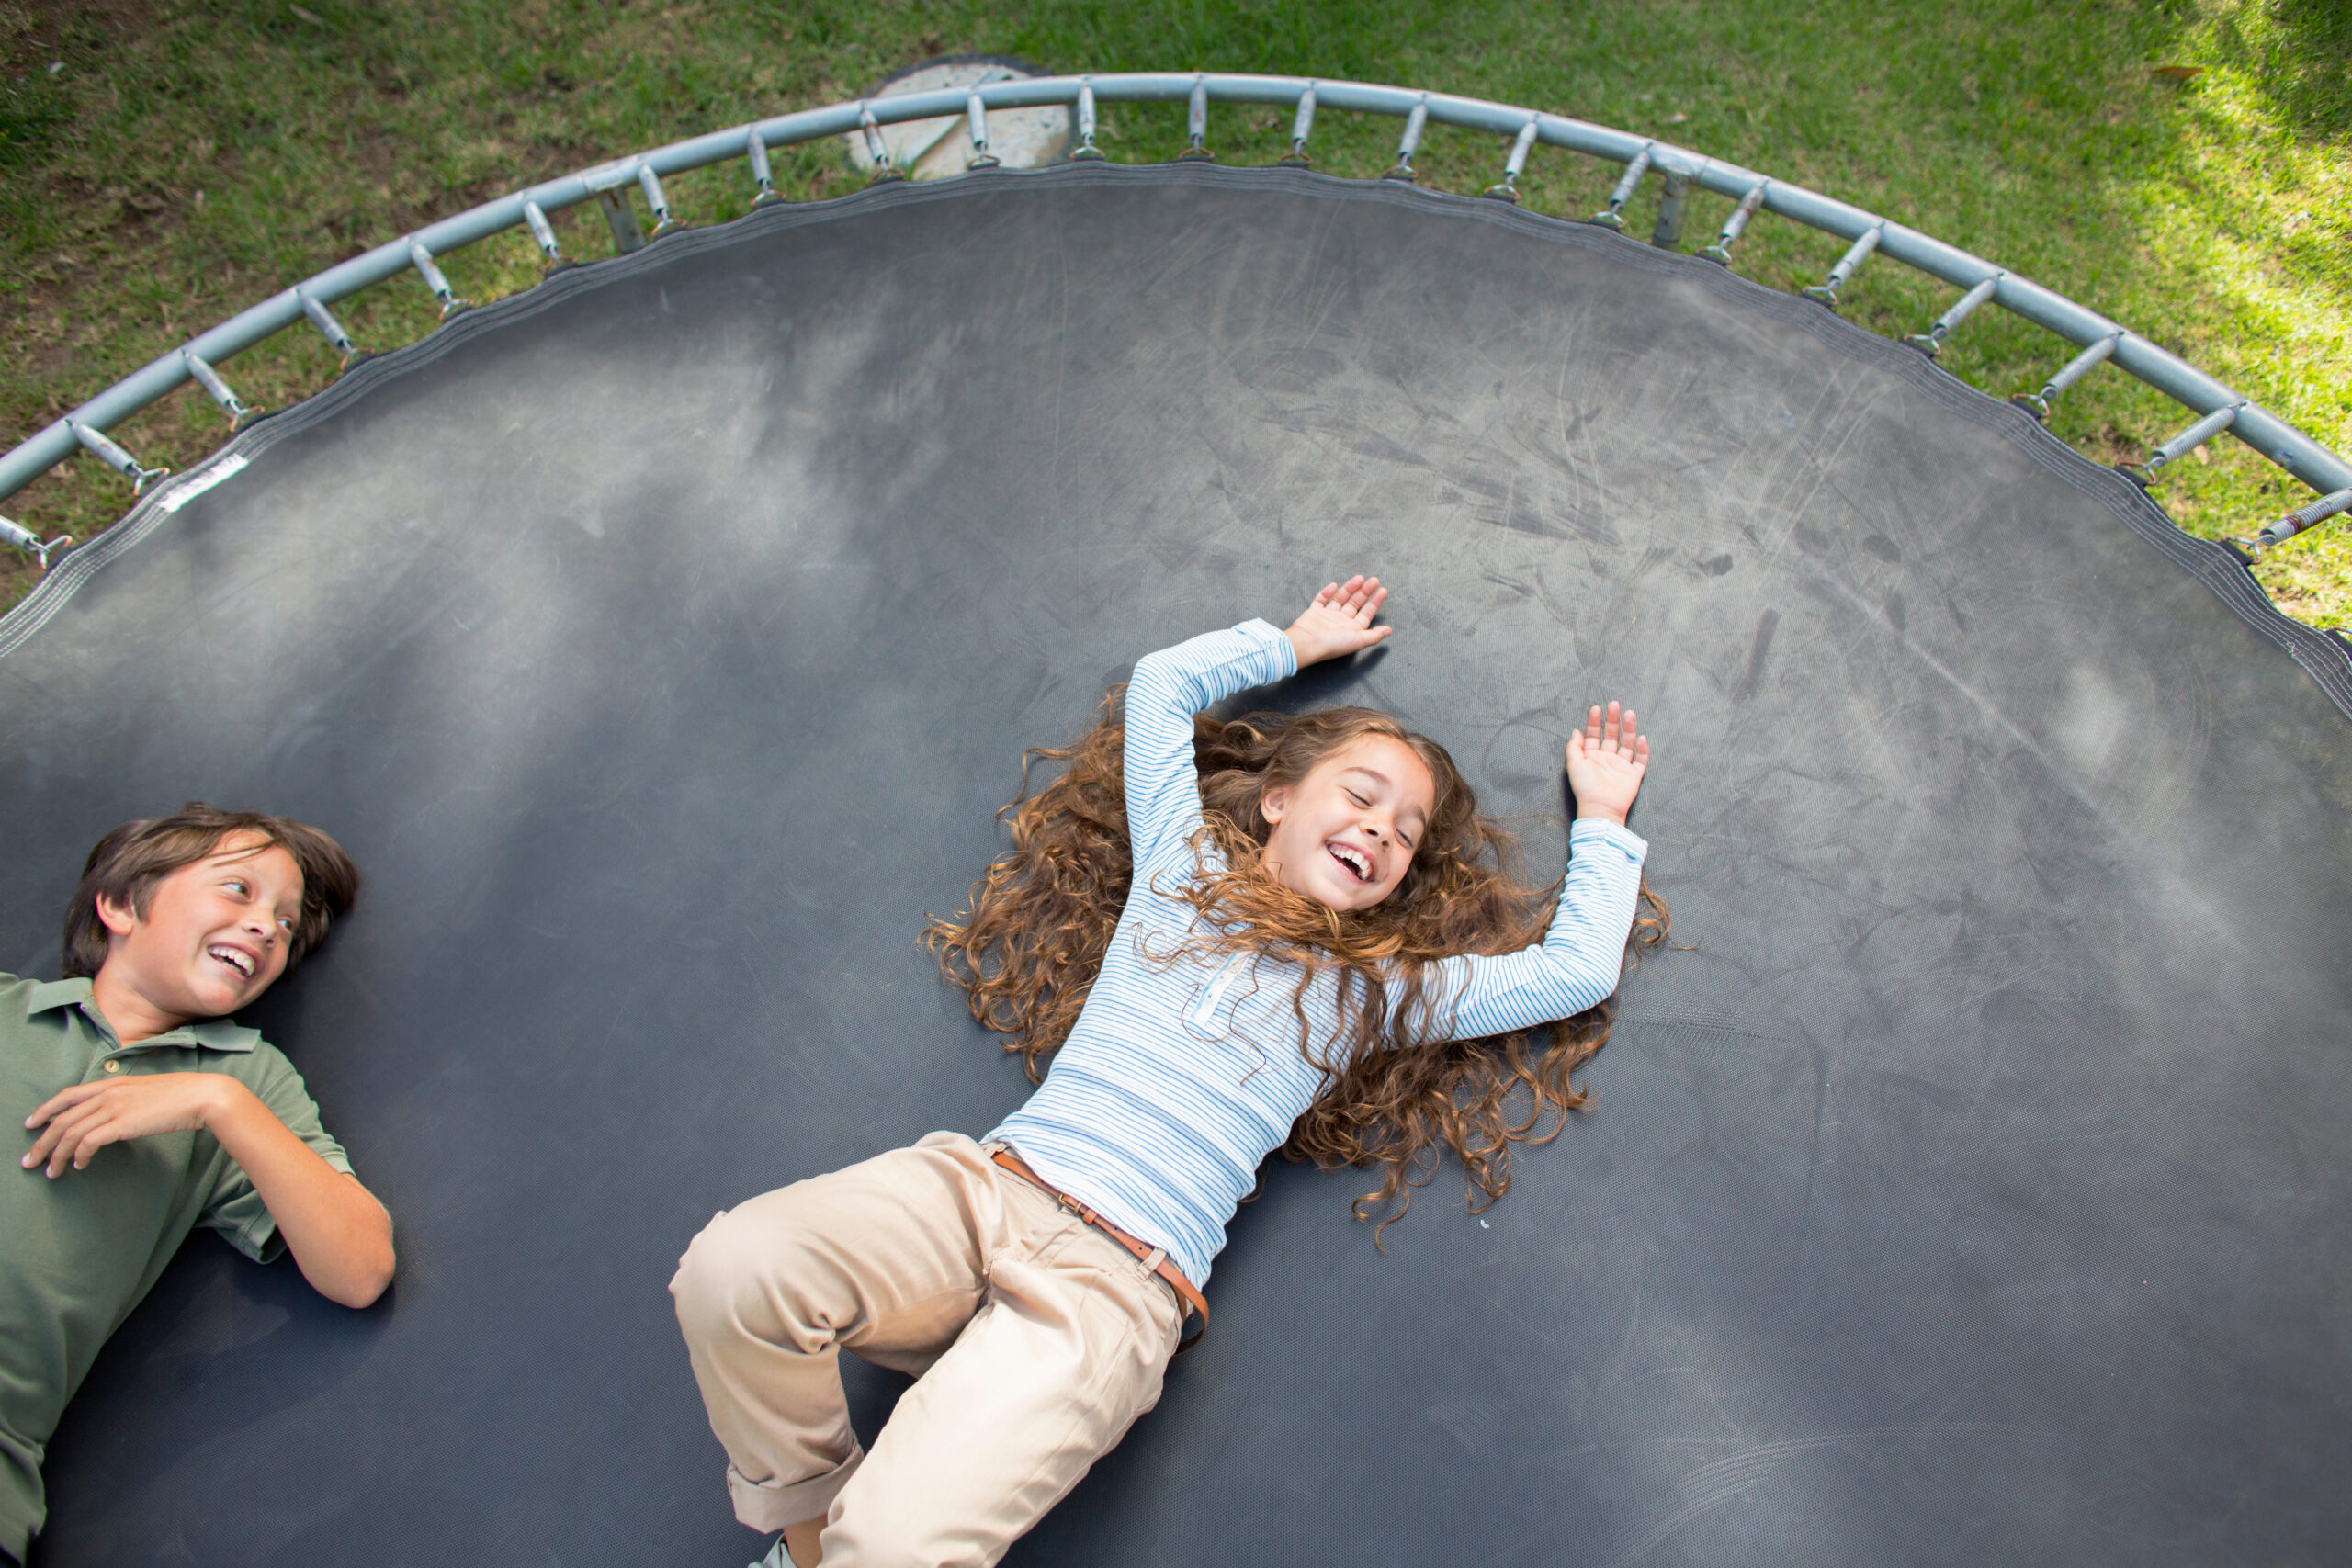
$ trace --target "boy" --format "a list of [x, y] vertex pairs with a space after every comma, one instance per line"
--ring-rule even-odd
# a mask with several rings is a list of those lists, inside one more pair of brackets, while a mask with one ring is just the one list
[[16, 1175], [0, 1183], [0, 1566], [17, 1568], [46, 1515], [40, 1469], [47, 1440], [105, 1339], [142, 1298], [191, 1228], [206, 1224], [258, 1262], [290, 1248], [307, 1281], [332, 1300], [354, 1308], [371, 1304], [388, 1285], [395, 1263], [389, 1214], [356, 1179], [289, 1062], [254, 1032], [227, 1021], [317, 945], [356, 893], [357, 869], [331, 837], [296, 821], [191, 803], [174, 815], [118, 827], [92, 850], [64, 925], [63, 979], [42, 984], [0, 974], [0, 1099], [21, 1119], [28, 1143]]

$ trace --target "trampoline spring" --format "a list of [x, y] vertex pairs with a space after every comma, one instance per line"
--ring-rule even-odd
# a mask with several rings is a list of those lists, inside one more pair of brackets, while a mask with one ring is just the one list
[[1397, 152], [1396, 164], [1383, 174], [1384, 179], [1410, 184], [1418, 179], [1411, 163], [1428, 122], [1427, 95], [1423, 94], [1415, 104], [1408, 117]]
[[681, 226], [673, 214], [656, 171], [649, 164], [640, 164], [638, 170], [638, 179], [640, 189], [656, 220], [651, 238], [658, 239]]
[[133, 480], [133, 496], [141, 495], [148, 485], [170, 473], [167, 468], [144, 468], [126, 451], [104, 434], [79, 421], [68, 420], [69, 427], [81, 446]]
[[466, 302], [457, 298], [432, 254], [421, 242], [412, 237], [407, 246], [412, 263], [438, 303], [440, 318], [446, 320], [469, 307]]
[[71, 547], [73, 542], [70, 536], [62, 535], [44, 542], [35, 534], [5, 516], [0, 516], [0, 544], [6, 544], [34, 556], [40, 570], [45, 572], [49, 568], [52, 556]]
[[1702, 249], [1700, 254], [1726, 266], [1731, 263], [1730, 250], [1739, 238], [1752, 217], [1763, 203], [1770, 180], [1759, 182], [1747, 192], [1726, 220], [1714, 243]]
[[870, 106], [861, 100], [858, 106], [861, 130], [873, 169], [869, 184], [880, 184], [902, 179], [906, 176], [896, 165], [889, 149]]
[[1204, 75], [1196, 74], [1189, 97], [1187, 129], [1189, 145], [1177, 155], [1180, 162], [1214, 162], [1214, 154], [1204, 146], [1207, 118], [1207, 94]]
[[1482, 192], [1482, 196], [1517, 205], [1520, 198], [1515, 187], [1517, 179], [1523, 171], [1528, 155], [1538, 136], [1538, 119], [1532, 115], [1519, 131], [1508, 158], [1501, 181]]
[[1634, 193], [1652, 163], [1652, 143], [1645, 142], [1630, 163], [1613, 190], [1604, 211], [1597, 214], [1589, 221], [1622, 231], [1623, 226], [1623, 209]]
[[1664, 175], [1662, 195], [1657, 222], [1649, 243], [1654, 248], [1676, 249], [1680, 240], [1686, 202], [1690, 182], [1689, 173], [1668, 168]]
[[986, 106], [978, 89], [974, 88], [967, 95], [966, 107], [968, 136], [974, 150], [966, 165], [968, 171], [1001, 167], [1002, 162], [989, 151]]
[[1290, 151], [1276, 161], [1282, 166], [1308, 167], [1313, 161], [1306, 152], [1306, 146], [1312, 129], [1316, 107], [1316, 84], [1310, 81], [1301, 92], [1292, 129]]
[[1097, 130], [1096, 103], [1090, 79], [1081, 79], [1079, 99], [1079, 127], [1080, 145], [1069, 154], [1071, 161], [1106, 161], [1106, 156], [1095, 144]]
[[1885, 220], [1879, 220], [1858, 237], [1833, 267], [1823, 284], [1805, 288], [1804, 294], [1831, 309], [1836, 309], [1838, 293], [1876, 249], [1883, 233]]
[[2154, 449], [2143, 464], [2119, 464], [2115, 467], [2146, 485], [2159, 470], [2233, 426], [2240, 411], [2248, 406], [2248, 400], [2243, 400], [2212, 411]]
[[257, 415], [259, 412], [243, 404], [210, 365], [189, 349], [182, 348], [182, 356], [192, 377], [229, 416], [232, 430], [241, 428]]
[[357, 351], [350, 339], [334, 317], [306, 289], [297, 289], [297, 295], [304, 315], [339, 354], [341, 366], [347, 367], [357, 355]]
[[526, 199], [524, 204], [524, 215], [526, 226], [534, 241], [541, 251], [549, 268], [562, 265], [563, 260], [556, 235], [545, 211], [535, 200]]
[[754, 207], [766, 205], [781, 199], [775, 187], [768, 147], [758, 128], [754, 125], [747, 134], [745, 150], [757, 189], [753, 203]]
[[1939, 357], [1943, 340], [1983, 304], [1993, 297], [2001, 279], [2007, 276], [2006, 271], [1997, 270], [1967, 291], [1962, 298], [1936, 321], [1927, 334], [1912, 334], [1905, 341], [1932, 358]]
[[2322, 497], [2299, 509], [2286, 513], [2261, 530], [2255, 542], [2259, 549], [2268, 549], [2324, 521], [2352, 510], [2352, 487]]
[[2039, 421], [2047, 421], [2052, 400], [2063, 394], [2096, 367], [2112, 355], [2122, 334], [2122, 329], [2119, 328], [2086, 347], [2049, 379], [2038, 392], [2014, 394], [2009, 400], [2024, 408]]

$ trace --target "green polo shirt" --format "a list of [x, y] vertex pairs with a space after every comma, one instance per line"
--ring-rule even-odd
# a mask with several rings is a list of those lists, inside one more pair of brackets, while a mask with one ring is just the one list
[[123, 1074], [221, 1073], [240, 1081], [307, 1145], [340, 1171], [352, 1169], [342, 1147], [326, 1134], [298, 1071], [255, 1031], [220, 1019], [195, 1023], [125, 1046], [95, 1007], [89, 979], [40, 983], [0, 974], [0, 1145], [10, 1156], [0, 1174], [0, 1549], [21, 1560], [47, 1513], [39, 1467], [62, 1410], [87, 1373], [104, 1342], [149, 1291], [192, 1227], [219, 1230], [239, 1251], [266, 1263], [284, 1250], [273, 1219], [244, 1173], [209, 1133], [168, 1133], [101, 1147], [85, 1169], [51, 1178], [17, 1163], [40, 1134], [22, 1123], [40, 1104], [64, 1088]]

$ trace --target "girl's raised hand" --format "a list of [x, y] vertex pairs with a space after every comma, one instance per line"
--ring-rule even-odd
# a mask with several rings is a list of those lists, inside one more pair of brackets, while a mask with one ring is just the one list
[[1328, 583], [1286, 631], [1301, 668], [1329, 658], [1352, 653], [1386, 638], [1394, 627], [1371, 624], [1389, 593], [1377, 579], [1358, 575], [1342, 583]]
[[1604, 711], [1599, 705], [1589, 708], [1584, 729], [1572, 735], [1566, 748], [1567, 778], [1577, 801], [1578, 818], [1600, 818], [1623, 826], [1645, 775], [1649, 757], [1647, 739], [1637, 732], [1636, 713], [1611, 701]]

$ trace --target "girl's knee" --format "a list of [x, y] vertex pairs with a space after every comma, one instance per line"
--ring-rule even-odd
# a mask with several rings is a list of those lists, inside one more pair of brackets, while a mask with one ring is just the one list
[[774, 1316], [778, 1269], [789, 1268], [789, 1247], [780, 1247], [774, 1228], [748, 1224], [734, 1212], [721, 1212], [689, 1243], [670, 1285], [681, 1325], [690, 1339], [741, 1330], [747, 1318]]

